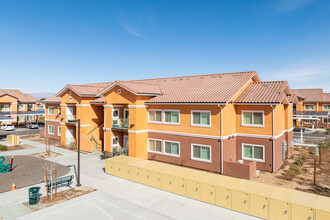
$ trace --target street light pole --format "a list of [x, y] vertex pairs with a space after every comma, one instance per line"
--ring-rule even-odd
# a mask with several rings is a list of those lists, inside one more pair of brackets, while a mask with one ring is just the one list
[[79, 187], [81, 186], [80, 181], [80, 119], [76, 120], [78, 121], [78, 174], [77, 185], [75, 186]]
[[68, 120], [68, 122], [78, 122], [78, 149], [77, 153], [78, 151], [77, 160], [78, 166], [77, 170], [78, 168], [77, 178], [77, 182], [76, 186], [79, 187], [81, 186], [80, 181], [80, 119], [76, 119], [78, 120]]

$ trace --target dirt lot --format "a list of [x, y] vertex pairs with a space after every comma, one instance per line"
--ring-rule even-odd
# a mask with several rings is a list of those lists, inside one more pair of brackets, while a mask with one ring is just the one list
[[50, 158], [60, 156], [61, 156], [63, 155], [58, 153], [52, 152], [50, 152], [48, 156], [45, 152], [41, 152], [43, 153], [30, 154], [36, 156], [43, 158]]
[[[36, 136], [23, 137], [21, 138], [28, 140], [29, 140], [43, 144], [46, 144], [46, 138], [40, 138], [40, 136], [38, 135], [34, 135]], [[60, 141], [58, 140], [48, 139], [50, 144], [50, 145], [55, 146], [60, 146]]]
[[[317, 167], [316, 181], [317, 185], [313, 185], [314, 169], [314, 148], [308, 148], [299, 146], [295, 147], [294, 154], [293, 158], [286, 160], [283, 165], [281, 169], [274, 174], [269, 172], [261, 171], [257, 177], [252, 180], [255, 181], [273, 185], [283, 187], [294, 189], [302, 191], [330, 197], [330, 181], [329, 177], [330, 173], [330, 148], [323, 148], [321, 153], [322, 157], [321, 162], [321, 168]], [[302, 173], [300, 174], [292, 180], [286, 180], [284, 176], [284, 172], [289, 169], [290, 165], [298, 159], [300, 151], [301, 152], [305, 150], [309, 152], [307, 159], [302, 167]]]
[[0, 150], [0, 152], [12, 151], [17, 150], [27, 149], [34, 148], [33, 146], [24, 144], [22, 145], [17, 145], [11, 146], [7, 146], [7, 150], [4, 151]]
[[27, 203], [29, 202], [22, 203], [31, 209], [33, 211], [37, 211], [65, 201], [81, 196], [87, 194], [96, 190], [96, 189], [89, 187], [84, 186], [80, 188], [74, 188], [62, 191], [58, 193], [57, 192], [57, 196], [51, 200], [47, 200], [47, 196], [45, 196], [41, 197], [38, 204], [36, 205], [31, 206]]

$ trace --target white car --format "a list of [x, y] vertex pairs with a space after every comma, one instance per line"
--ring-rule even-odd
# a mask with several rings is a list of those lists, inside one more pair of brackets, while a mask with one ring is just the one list
[[10, 124], [6, 124], [2, 125], [0, 129], [4, 131], [14, 131], [15, 129], [14, 125]]

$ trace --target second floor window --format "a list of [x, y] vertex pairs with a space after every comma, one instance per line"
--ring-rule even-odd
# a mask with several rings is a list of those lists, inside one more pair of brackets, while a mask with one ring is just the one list
[[58, 107], [58, 116], [61, 116], [61, 107]]
[[307, 104], [309, 105], [304, 105], [304, 109], [307, 110], [314, 110], [314, 105], [312, 104]]
[[149, 110], [149, 122], [162, 122], [162, 111], [160, 110]]
[[209, 111], [192, 111], [191, 116], [191, 123], [192, 125], [203, 126], [210, 126], [211, 124], [211, 112]]
[[263, 126], [263, 112], [253, 111], [243, 111], [242, 114], [242, 125], [253, 126]]
[[25, 106], [24, 104], [19, 104], [18, 106], [18, 110], [24, 110]]
[[328, 105], [322, 105], [324, 111], [325, 110], [330, 110], [330, 104], [326, 104]]
[[48, 115], [54, 115], [54, 111], [55, 113], [54, 108], [53, 106], [49, 106], [48, 111]]
[[34, 105], [32, 104], [28, 104], [27, 107], [29, 109], [33, 109]]
[[178, 124], [179, 122], [179, 111], [174, 110], [168, 111], [170, 110], [164, 110], [165, 119], [165, 123], [174, 123]]

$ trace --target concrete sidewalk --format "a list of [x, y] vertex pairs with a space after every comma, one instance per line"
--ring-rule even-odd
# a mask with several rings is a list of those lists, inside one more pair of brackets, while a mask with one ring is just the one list
[[[81, 154], [81, 184], [87, 186], [97, 189], [95, 192], [61, 203], [36, 212], [33, 212], [21, 203], [28, 201], [28, 187], [23, 188], [12, 192], [0, 193], [0, 216], [4, 216], [5, 219], [40, 219], [96, 219], [259, 219], [254, 217], [230, 210], [184, 197], [113, 176], [104, 173], [105, 162], [99, 158], [96, 154]], [[57, 163], [70, 167], [70, 172], [66, 175], [74, 174], [76, 181], [75, 167], [77, 156], [76, 152], [56, 147], [52, 147], [52, 151], [63, 155], [56, 158]], [[15, 152], [6, 152], [6, 154], [30, 154], [44, 151], [45, 145], [27, 140], [22, 140], [23, 143], [32, 145], [36, 147], [32, 149], [19, 150]], [[41, 188], [41, 192], [44, 196], [46, 193], [44, 184], [38, 184]], [[61, 187], [58, 192], [69, 188], [67, 187]]]

